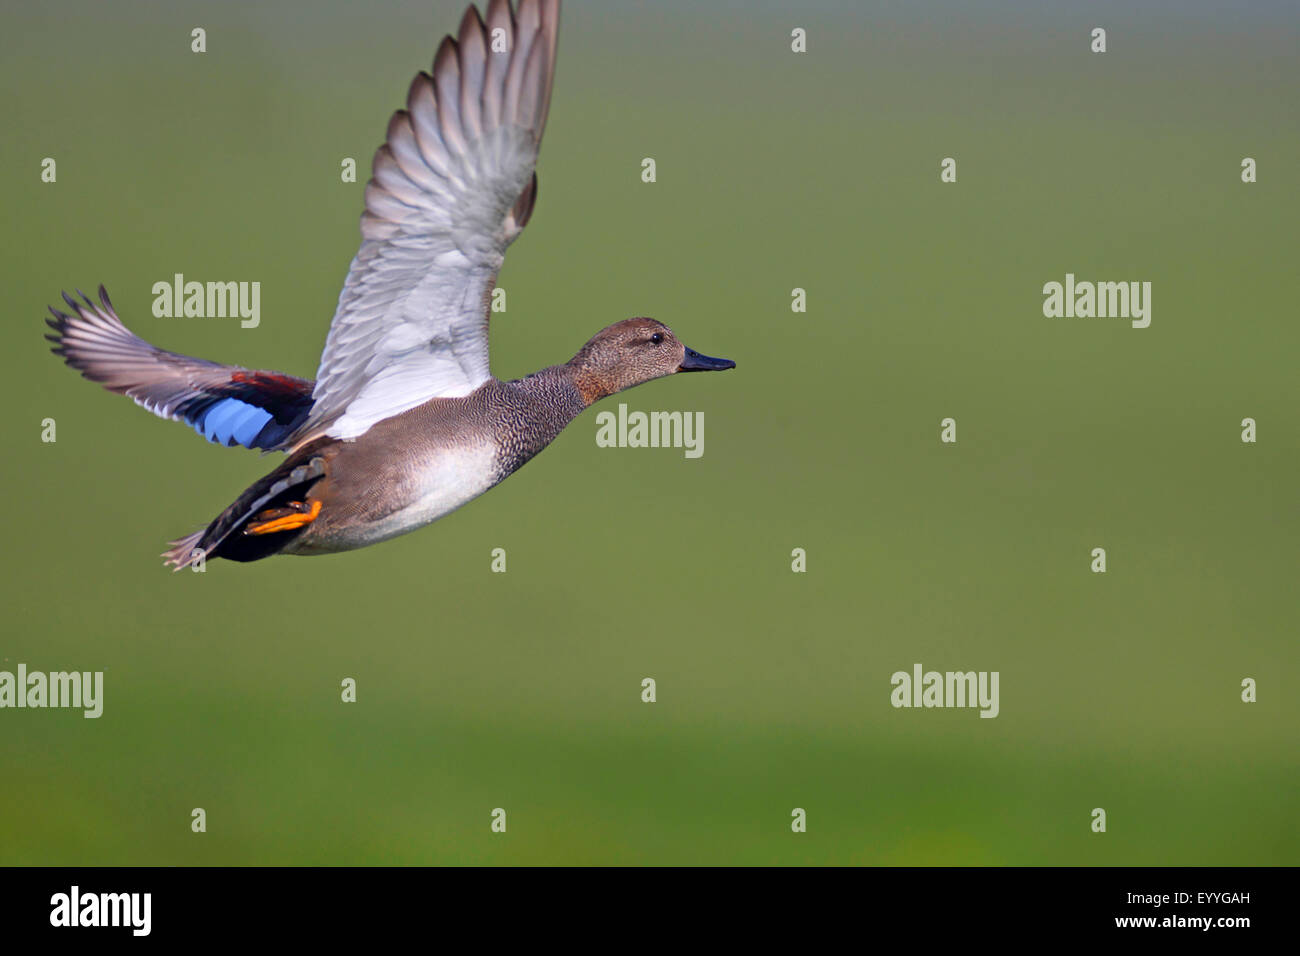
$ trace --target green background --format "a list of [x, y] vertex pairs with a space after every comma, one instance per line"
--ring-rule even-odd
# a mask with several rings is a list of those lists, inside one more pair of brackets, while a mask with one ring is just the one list
[[[887, 4], [566, 4], [537, 211], [501, 273], [509, 310], [492, 321], [493, 371], [504, 379], [567, 359], [597, 328], [633, 314], [659, 317], [697, 350], [738, 360], [736, 372], [662, 379], [599, 406], [705, 412], [705, 451], [597, 448], [591, 411], [510, 481], [434, 526], [358, 553], [166, 573], [157, 558], [166, 540], [206, 523], [279, 459], [213, 446], [77, 378], [45, 350], [43, 316], [63, 288], [107, 286], [126, 324], [163, 348], [311, 377], [357, 237], [363, 185], [387, 120], [462, 4], [53, 3], [3, 12], [0, 276], [7, 304], [0, 360], [7, 430], [0, 669], [105, 671], [105, 712], [0, 710], [0, 864], [845, 863], [880, 864], [1294, 864], [1300, 861], [1296, 680], [1297, 403], [1296, 118], [1300, 17], [1280, 4]], [[1001, 672], [1001, 716], [890, 707], [890, 674], [925, 668]], [[153, 318], [151, 284], [179, 272], [192, 279], [262, 282], [262, 322]], [[1042, 317], [1042, 284], [1078, 278], [1153, 282], [1153, 323]], [[1089, 53], [1089, 30], [1108, 28], [1109, 53]], [[361, 183], [340, 183], [340, 159], [356, 157]], [[1259, 161], [1259, 183], [1240, 183], [1241, 157]], [[939, 420], [957, 419], [958, 444], [939, 443]], [[940, 159], [957, 158], [958, 183], [939, 183]], [[1109, 572], [1089, 573], [1091, 548], [1107, 548]], [[207, 28], [208, 53], [189, 52], [192, 27]], [[789, 52], [792, 27], [808, 30], [808, 53]], [[491, 549], [507, 549], [508, 573], [489, 573]], [[358, 703], [339, 702], [342, 678], [358, 680]], [[1258, 703], [1239, 701], [1243, 677], [1259, 681]], [[1257, 445], [1239, 440], [1245, 416], [1260, 423]], [[57, 184], [39, 181], [43, 157], [57, 158]], [[508, 810], [508, 833], [489, 832], [494, 807]], [[208, 833], [190, 832], [191, 808], [207, 810]], [[1108, 833], [1090, 832], [1092, 808], [1107, 809]], [[790, 832], [793, 807], [807, 809], [808, 833]], [[645, 676], [658, 680], [658, 703], [639, 701]], [[791, 313], [792, 288], [807, 289], [808, 313]], [[792, 548], [807, 549], [808, 573], [791, 573]], [[644, 156], [657, 159], [658, 183], [640, 182]], [[40, 442], [43, 418], [57, 419], [57, 444]]]

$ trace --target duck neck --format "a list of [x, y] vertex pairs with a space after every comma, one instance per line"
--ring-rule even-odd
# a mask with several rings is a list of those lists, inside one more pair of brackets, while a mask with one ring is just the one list
[[606, 388], [604, 383], [573, 362], [544, 368], [513, 383], [540, 405], [565, 413], [565, 425], [589, 406], [618, 390]]
[[500, 480], [520, 467], [555, 439], [563, 429], [588, 406], [573, 379], [572, 370], [566, 365], [547, 367], [523, 378], [504, 383], [499, 393], [506, 399], [500, 410], [501, 436], [496, 480]]
[[553, 430], [548, 439], [552, 438], [587, 407], [590, 403], [575, 380], [574, 370], [568, 364], [548, 367], [510, 383], [525, 397], [529, 406], [542, 413], [548, 424], [547, 431]]

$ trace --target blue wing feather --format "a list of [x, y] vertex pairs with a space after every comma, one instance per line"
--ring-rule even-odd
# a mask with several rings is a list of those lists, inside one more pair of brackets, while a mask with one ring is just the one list
[[279, 450], [306, 419], [312, 407], [313, 382], [276, 372], [251, 370], [197, 359], [159, 349], [130, 332], [118, 319], [102, 286], [98, 304], [83, 296], [84, 302], [65, 296], [73, 315], [51, 308], [54, 351], [86, 377], [132, 399], [158, 416], [188, 423], [207, 440], [226, 446], [237, 444], [252, 448]]

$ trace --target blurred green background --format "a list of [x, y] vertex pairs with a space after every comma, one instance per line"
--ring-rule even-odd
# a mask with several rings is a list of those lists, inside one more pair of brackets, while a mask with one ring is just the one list
[[[359, 553], [166, 573], [157, 558], [166, 540], [206, 523], [279, 459], [211, 446], [78, 378], [47, 353], [42, 318], [61, 290], [106, 284], [128, 326], [165, 349], [312, 376], [357, 236], [362, 190], [388, 118], [463, 8], [453, 3], [53, 3], [3, 11], [3, 377], [8, 428], [0, 669], [105, 671], [104, 717], [54, 710], [0, 711], [0, 864], [801, 864], [1294, 864], [1300, 861], [1296, 680], [1297, 388], [1296, 156], [1300, 16], [1283, 4], [1239, 4], [567, 3], [536, 213], [501, 274], [509, 311], [492, 320], [493, 371], [510, 378], [568, 358], [599, 327], [633, 314], [659, 317], [697, 350], [738, 360], [735, 373], [663, 379], [601, 405], [705, 412], [705, 451], [597, 448], [593, 411], [503, 486], [432, 527]], [[930, 670], [999, 670], [1002, 714], [891, 708], [889, 675], [919, 662]], [[1152, 281], [1153, 322], [1043, 318], [1041, 286], [1069, 272], [1083, 279]], [[151, 285], [179, 272], [191, 279], [261, 281], [261, 322], [153, 318]], [[1109, 53], [1089, 53], [1091, 27], [1108, 28]], [[939, 420], [957, 419], [958, 444], [939, 444]], [[1241, 157], [1259, 161], [1259, 183], [1240, 183]], [[1089, 573], [1091, 548], [1107, 548], [1109, 572]], [[957, 158], [958, 183], [940, 184], [939, 162]], [[1259, 681], [1259, 703], [1239, 701], [1243, 677]], [[807, 809], [808, 833], [790, 833], [791, 808]], [[342, 678], [358, 680], [358, 703], [339, 702]], [[1245, 416], [1260, 423], [1257, 445], [1239, 441]], [[808, 53], [789, 52], [793, 27], [808, 30]], [[340, 159], [351, 156], [361, 182], [340, 183]], [[1107, 809], [1108, 833], [1090, 832], [1092, 807]], [[791, 573], [792, 548], [808, 549], [808, 573]], [[189, 52], [193, 27], [207, 29], [207, 54]], [[489, 832], [494, 807], [508, 810], [508, 833]], [[191, 808], [207, 810], [208, 833], [190, 832]], [[792, 288], [807, 289], [808, 313], [790, 312]], [[658, 680], [658, 703], [639, 701], [645, 676]], [[640, 182], [644, 156], [657, 159], [658, 183]], [[57, 158], [57, 184], [39, 181], [45, 156]], [[508, 573], [489, 573], [495, 547], [507, 549]], [[57, 444], [39, 440], [44, 417], [57, 419]]]

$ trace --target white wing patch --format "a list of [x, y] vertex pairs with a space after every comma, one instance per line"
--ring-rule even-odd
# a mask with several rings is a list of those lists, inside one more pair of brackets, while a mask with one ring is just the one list
[[[317, 374], [312, 413], [294, 439], [300, 445], [322, 434], [348, 439], [362, 434], [375, 423], [435, 398], [465, 396], [489, 379], [488, 302], [507, 247], [526, 225], [535, 197], [534, 169], [553, 82], [559, 0], [521, 0], [517, 17], [506, 0], [492, 0], [485, 24], [474, 7], [467, 9], [456, 40], [445, 38], [435, 58], [432, 75], [420, 73], [410, 87], [406, 109], [392, 116], [386, 142], [376, 154], [361, 224], [363, 241], [348, 273]], [[495, 29], [505, 30], [506, 50], [491, 53], [489, 39]]]

